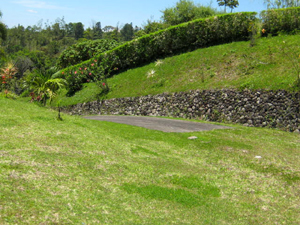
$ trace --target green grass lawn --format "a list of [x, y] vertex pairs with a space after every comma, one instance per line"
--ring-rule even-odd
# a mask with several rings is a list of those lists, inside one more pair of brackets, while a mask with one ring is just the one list
[[[274, 90], [283, 89], [290, 91], [299, 90], [295, 85], [299, 73], [300, 75], [300, 39], [298, 35], [282, 36], [257, 39], [254, 46], [250, 48], [250, 41], [244, 42], [238, 42], [201, 49], [191, 52], [163, 59], [158, 59], [157, 61], [147, 65], [126, 71], [112, 77], [107, 80], [110, 91], [104, 98], [109, 99], [113, 98], [143, 96], [150, 94], [159, 94], [165, 92], [173, 93], [182, 91], [226, 88], [243, 89], [270, 89]], [[66, 91], [62, 91], [56, 102], [60, 100], [62, 105], [69, 105], [96, 100], [97, 94], [101, 91], [94, 83], [89, 84], [85, 84], [83, 89], [71, 97], [65, 97]]]
[[[42, 108], [34, 104], [4, 98], [0, 99], [0, 224], [273, 224], [300, 224], [300, 143], [299, 134], [289, 133], [272, 129], [252, 128], [232, 125], [234, 129], [187, 133], [165, 133], [128, 125], [86, 120], [80, 117], [63, 115], [63, 121], [56, 120], [57, 112]], [[189, 136], [198, 136], [196, 140], [188, 140]]]

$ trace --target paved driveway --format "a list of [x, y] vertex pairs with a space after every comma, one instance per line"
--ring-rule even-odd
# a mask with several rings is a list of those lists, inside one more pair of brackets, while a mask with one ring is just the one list
[[198, 122], [193, 122], [180, 120], [151, 117], [133, 116], [87, 116], [83, 118], [94, 120], [106, 121], [125, 124], [137, 126], [155, 130], [158, 130], [166, 132], [187, 132], [204, 131], [216, 129], [231, 129], [231, 127], [210, 124]]

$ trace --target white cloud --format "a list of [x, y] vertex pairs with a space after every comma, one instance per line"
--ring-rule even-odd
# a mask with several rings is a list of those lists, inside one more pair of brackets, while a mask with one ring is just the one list
[[28, 8], [32, 8], [47, 9], [63, 9], [63, 7], [61, 7], [54, 5], [48, 4], [47, 2], [43, 1], [26, 0], [20, 0], [18, 1], [14, 1], [14, 3], [21, 5]]
[[27, 10], [28, 12], [33, 13], [39, 13], [37, 11], [33, 10]]

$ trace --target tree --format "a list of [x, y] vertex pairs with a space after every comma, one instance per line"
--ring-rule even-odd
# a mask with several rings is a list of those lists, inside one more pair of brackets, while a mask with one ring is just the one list
[[238, 6], [239, 6], [239, 4], [238, 0], [217, 0], [217, 1], [219, 5], [220, 6], [224, 6], [225, 8], [224, 12], [225, 11], [226, 14], [226, 7], [229, 7], [231, 10], [232, 13], [232, 10]]
[[164, 23], [153, 21], [152, 21], [148, 19], [146, 25], [144, 25], [144, 32], [147, 34], [151, 33], [164, 29], [166, 29], [169, 25]]
[[162, 19], [164, 23], [171, 25], [175, 25], [193, 20], [199, 18], [203, 18], [218, 14], [217, 10], [212, 8], [209, 6], [195, 5], [193, 1], [187, 0], [179, 0], [181, 1], [177, 2], [175, 7], [167, 8], [161, 12], [163, 13]]
[[101, 28], [101, 22], [97, 22], [93, 27], [94, 35], [94, 39], [102, 39], [102, 36], [103, 32]]
[[[1, 45], [1, 40], [5, 41], [6, 39], [7, 41], [7, 30], [5, 25], [1, 22], [0, 23], [0, 43]], [[0, 47], [0, 67], [2, 63], [6, 61], [6, 53], [2, 47]], [[0, 10], [0, 19], [2, 16], [2, 14]]]
[[[1, 21], [0, 24], [0, 37], [2, 40], [6, 40], [7, 36], [7, 30], [5, 24], [4, 25]], [[2, 17], [2, 13], [0, 10], [0, 19]]]
[[103, 37], [104, 39], [108, 39], [118, 41], [120, 41], [121, 36], [120, 35], [119, 28], [118, 23], [116, 27], [110, 26], [106, 26], [103, 28], [104, 34], [103, 32]]
[[66, 24], [66, 32], [68, 37], [75, 37], [75, 27], [74, 23], [68, 23], [70, 24]]
[[95, 37], [93, 29], [91, 29], [90, 27], [88, 28], [84, 31], [84, 38], [88, 39], [89, 40], [94, 40]]
[[79, 23], [75, 23], [74, 30], [75, 39], [77, 40], [81, 38], [83, 38], [84, 34], [84, 27], [82, 23], [80, 21]]
[[25, 72], [28, 70], [31, 70], [34, 66], [34, 65], [30, 58], [29, 58], [25, 56], [19, 56], [14, 60], [15, 62], [14, 64], [17, 69], [18, 72], [16, 73], [16, 77], [19, 79], [23, 77]]
[[264, 0], [264, 2], [267, 6], [269, 8], [280, 8], [295, 7], [299, 7], [300, 5], [300, 0]]
[[111, 26], [105, 26], [103, 29], [104, 32], [111, 32], [116, 29], [115, 27]]
[[129, 41], [133, 39], [134, 31], [132, 24], [133, 23], [128, 24], [127, 22], [120, 31], [122, 36], [122, 40], [125, 41]]

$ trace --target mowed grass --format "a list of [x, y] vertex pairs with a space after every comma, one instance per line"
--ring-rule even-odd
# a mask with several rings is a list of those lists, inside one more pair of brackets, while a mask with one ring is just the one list
[[[56, 120], [57, 112], [45, 109], [29, 103], [0, 98], [0, 224], [300, 224], [300, 141], [299, 134], [289, 133], [277, 130], [233, 126], [234, 129], [187, 133], [166, 133], [128, 125], [86, 120], [80, 117], [63, 115], [63, 121]], [[197, 139], [189, 140], [189, 136], [197, 136]]]
[[[130, 97], [159, 94], [165, 92], [173, 93], [182, 91], [229, 88], [238, 89], [268, 89], [273, 90], [284, 89], [290, 91], [300, 90], [296, 85], [297, 76], [300, 71], [300, 40], [299, 35], [284, 35], [279, 37], [262, 38], [256, 39], [254, 47], [250, 47], [251, 41], [242, 42], [238, 42], [201, 49], [171, 57], [163, 58], [144, 66], [128, 70], [112, 77], [107, 80], [110, 90], [109, 94], [101, 97], [108, 99], [126, 97]], [[97, 94], [102, 90], [92, 83], [90, 84], [85, 84], [84, 88], [71, 97], [65, 97], [66, 91], [61, 93], [57, 101], [60, 100], [62, 105], [69, 105], [96, 100]]]

